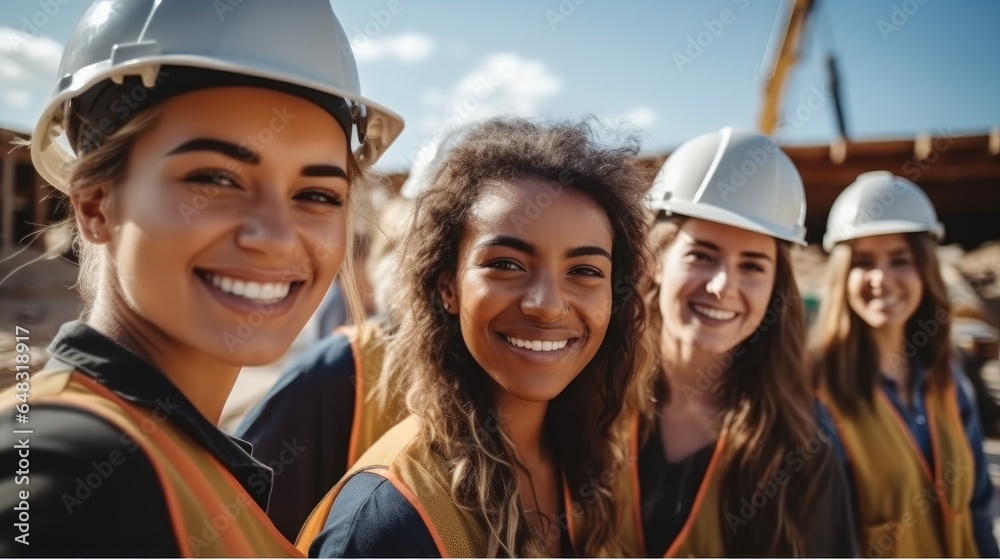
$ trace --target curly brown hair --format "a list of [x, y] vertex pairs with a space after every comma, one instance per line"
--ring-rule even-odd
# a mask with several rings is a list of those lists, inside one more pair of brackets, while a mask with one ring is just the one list
[[497, 118], [473, 127], [439, 159], [426, 191], [417, 200], [414, 224], [402, 250], [401, 269], [406, 271], [393, 305], [401, 323], [387, 356], [388, 374], [382, 378], [408, 388], [407, 407], [422, 418], [420, 438], [450, 466], [452, 497], [459, 506], [480, 518], [487, 531], [487, 555], [526, 556], [547, 555], [542, 536], [526, 522], [508, 441], [496, 419], [486, 373], [473, 358], [463, 340], [457, 317], [445, 312], [438, 291], [438, 278], [457, 267], [460, 240], [475, 202], [493, 185], [533, 177], [585, 193], [605, 210], [613, 231], [612, 268], [612, 308], [607, 333], [594, 358], [565, 390], [549, 404], [543, 435], [564, 475], [576, 513], [588, 530], [573, 543], [578, 553], [588, 556], [617, 549], [617, 513], [610, 487], [592, 484], [619, 470], [625, 459], [620, 430], [615, 429], [629, 387], [637, 372], [651, 364], [642, 339], [645, 319], [642, 296], [648, 285], [644, 199], [648, 184], [646, 173], [637, 165], [638, 143], [632, 135], [608, 145], [601, 143], [589, 122], [541, 124], [522, 119]]

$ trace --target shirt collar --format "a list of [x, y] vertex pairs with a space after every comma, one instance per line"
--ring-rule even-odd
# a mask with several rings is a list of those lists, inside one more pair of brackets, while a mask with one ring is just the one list
[[248, 442], [228, 436], [199, 412], [196, 408], [165, 375], [144, 359], [114, 341], [82, 321], [73, 321], [62, 326], [47, 350], [51, 356], [75, 367], [77, 371], [94, 379], [123, 399], [139, 405], [162, 410], [174, 424], [207, 450], [229, 470], [262, 508], [266, 509], [273, 477], [272, 470], [251, 456], [252, 447]]

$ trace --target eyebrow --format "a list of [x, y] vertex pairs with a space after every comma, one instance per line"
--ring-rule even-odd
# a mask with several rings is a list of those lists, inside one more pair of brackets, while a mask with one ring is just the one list
[[[216, 139], [206, 138], [199, 138], [185, 142], [167, 153], [171, 155], [200, 151], [208, 151], [215, 152], [230, 158], [240, 160], [252, 165], [260, 164], [260, 155], [247, 147]], [[300, 174], [305, 177], [337, 177], [348, 179], [347, 173], [341, 166], [322, 164], [304, 166]]]
[[344, 169], [338, 166], [332, 165], [309, 165], [304, 167], [301, 172], [301, 176], [312, 177], [340, 177], [348, 180], [348, 175]]
[[[757, 259], [761, 259], [769, 261], [774, 261], [769, 255], [763, 253], [750, 251], [740, 252], [741, 256]], [[714, 251], [721, 251], [718, 245], [710, 242], [696, 239], [693, 244], [707, 248]]]
[[[536, 255], [537, 251], [533, 245], [521, 239], [510, 236], [499, 235], [488, 239], [477, 245], [481, 248], [501, 246], [509, 247], [532, 256]], [[612, 260], [611, 254], [606, 250], [597, 246], [580, 246], [568, 250], [563, 254], [564, 258], [571, 258], [594, 255], [606, 257], [608, 260]]]
[[215, 152], [230, 158], [240, 160], [252, 165], [257, 165], [260, 161], [260, 156], [255, 152], [246, 147], [242, 147], [232, 143], [215, 139], [205, 138], [197, 138], [183, 143], [169, 152], [168, 155], [174, 155], [184, 153], [200, 151], [208, 151]]

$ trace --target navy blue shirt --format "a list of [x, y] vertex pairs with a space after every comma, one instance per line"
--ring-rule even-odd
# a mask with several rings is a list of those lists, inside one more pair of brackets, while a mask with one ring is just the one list
[[[29, 424], [14, 424], [14, 414], [0, 415], [0, 433], [11, 435], [14, 429], [33, 429], [32, 435], [20, 436], [30, 440], [30, 472], [22, 482], [15, 475], [19, 458], [14, 442], [0, 446], [0, 464], [5, 466], [0, 475], [0, 523], [6, 537], [0, 541], [0, 557], [176, 557], [181, 552], [159, 477], [148, 456], [136, 442], [117, 427], [87, 411], [63, 405], [31, 404]], [[196, 408], [160, 371], [138, 356], [81, 321], [64, 324], [48, 349], [49, 355], [76, 366], [77, 370], [141, 409], [155, 412], [152, 417], [172, 424], [218, 460], [264, 510], [271, 486], [272, 472], [251, 456], [249, 444], [226, 436]], [[30, 535], [28, 547], [14, 541], [19, 490], [29, 490]], [[189, 538], [212, 539], [211, 519], [189, 529]]]
[[[973, 496], [970, 505], [975, 540], [981, 557], [999, 557], [1000, 553], [993, 531], [991, 508], [993, 488], [988, 476], [983, 446], [984, 436], [976, 405], [972, 384], [959, 368], [952, 366], [953, 381], [958, 388], [957, 393], [958, 409], [975, 462], [975, 479]], [[928, 373], [926, 369], [916, 362], [911, 361], [911, 408], [907, 408], [900, 397], [896, 383], [885, 375], [881, 376], [881, 386], [910, 431], [928, 464], [932, 469], [935, 463], [926, 413], [925, 389]], [[852, 488], [851, 497], [855, 496], [853, 476], [847, 456], [837, 435], [831, 430], [829, 432], [839, 458], [847, 466], [848, 480]], [[829, 417], [829, 412], [824, 410], [823, 414]]]
[[274, 470], [274, 480], [268, 515], [282, 534], [294, 542], [301, 527], [313, 509], [346, 472], [355, 401], [355, 364], [349, 340], [345, 335], [336, 334], [323, 338], [300, 355], [263, 399], [244, 419], [235, 432], [237, 436], [252, 443], [256, 457]]
[[[309, 557], [330, 558], [344, 557], [393, 558], [431, 558], [440, 556], [429, 530], [418, 513], [393, 484], [379, 474], [362, 472], [347, 480], [332, 507], [323, 530], [312, 543], [309, 550]], [[575, 556], [569, 533], [564, 527], [559, 527], [563, 558]], [[559, 512], [562, 519], [565, 512]]]
[[352, 477], [345, 483], [330, 512], [324, 529], [311, 544], [309, 551], [310, 557], [329, 558], [349, 557], [388, 558], [430, 558], [441, 557], [428, 529], [414, 508], [387, 479], [376, 474], [362, 472]]

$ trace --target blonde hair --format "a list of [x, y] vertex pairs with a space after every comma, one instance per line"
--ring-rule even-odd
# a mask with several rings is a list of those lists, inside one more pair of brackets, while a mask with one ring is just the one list
[[[847, 290], [847, 278], [851, 268], [853, 249], [851, 243], [840, 243], [832, 249], [828, 262], [827, 281], [814, 332], [811, 355], [815, 383], [825, 388], [837, 405], [848, 413], [856, 411], [861, 403], [871, 403], [880, 371], [879, 359], [870, 328], [849, 306]], [[914, 258], [914, 263], [924, 288], [922, 300], [913, 316], [908, 319], [904, 335], [915, 351], [907, 359], [916, 359], [929, 370], [928, 381], [933, 384], [946, 384], [950, 376], [950, 320], [951, 308], [936, 252], [937, 242], [927, 233], [908, 233], [905, 238]], [[929, 335], [922, 326], [933, 323], [937, 331]], [[923, 344], [918, 340], [921, 335], [924, 339]]]

